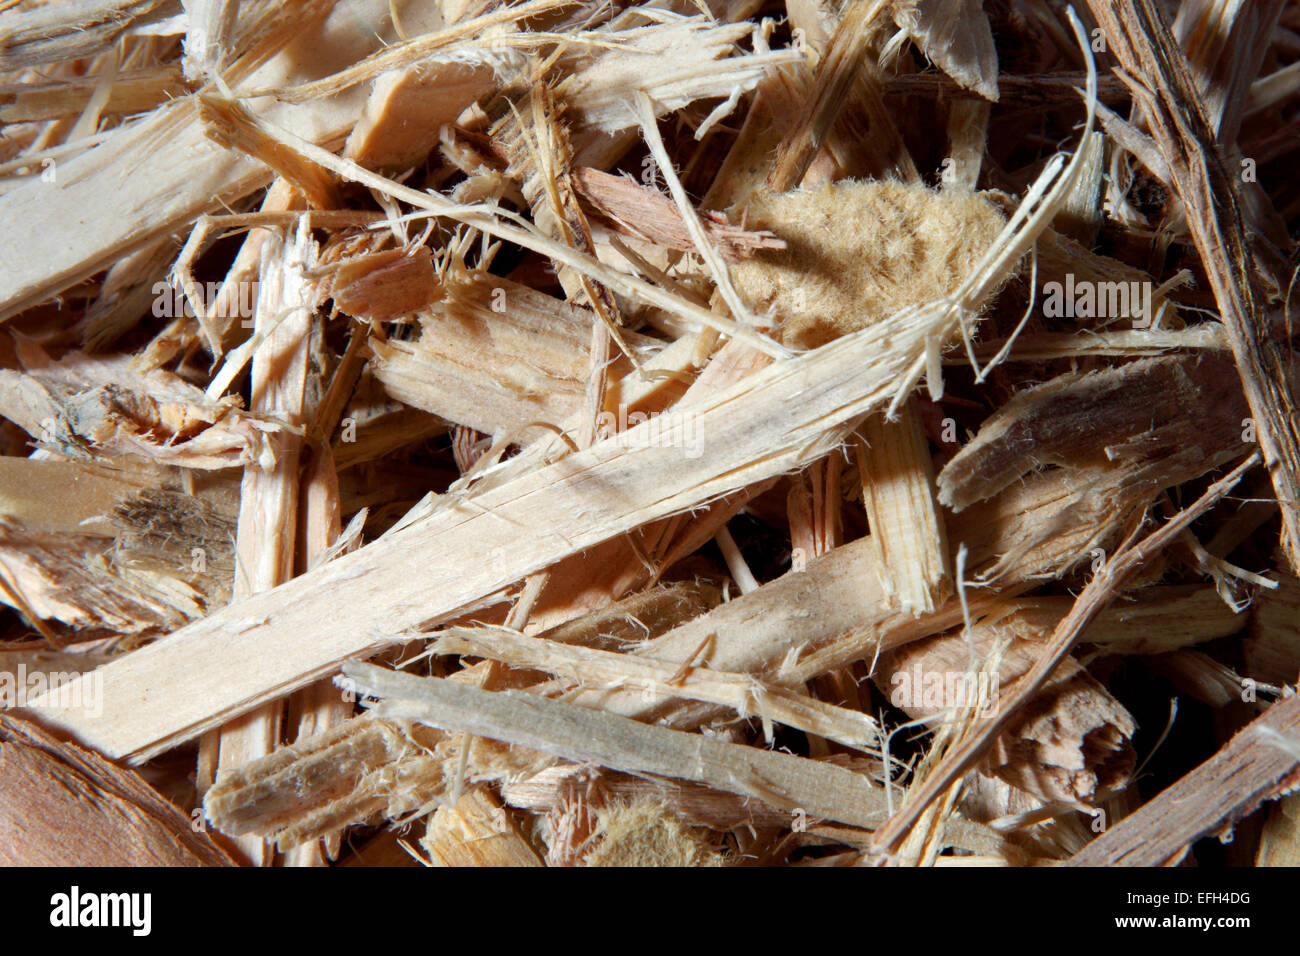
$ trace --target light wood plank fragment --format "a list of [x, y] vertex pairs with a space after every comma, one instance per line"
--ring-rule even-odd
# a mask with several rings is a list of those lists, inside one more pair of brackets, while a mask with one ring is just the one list
[[489, 435], [519, 433], [518, 439], [535, 440], [537, 433], [522, 434], [524, 428], [538, 422], [562, 425], [581, 408], [588, 369], [587, 349], [595, 316], [590, 311], [496, 276], [462, 272], [447, 279], [445, 300], [419, 316], [422, 331], [419, 340], [372, 341], [372, 369], [390, 395], [407, 404]]
[[434, 865], [448, 867], [538, 867], [544, 865], [533, 850], [517, 831], [509, 814], [484, 788], [475, 788], [464, 795], [454, 806], [440, 807], [431, 817], [427, 831], [421, 842]]
[[[409, 627], [434, 625], [463, 613], [515, 581], [608, 538], [820, 457], [843, 438], [845, 426], [888, 401], [900, 375], [924, 352], [926, 322], [905, 315], [900, 323], [884, 322], [796, 358], [773, 365], [716, 394], [577, 453], [466, 498], [445, 495], [435, 514], [267, 593], [250, 597], [104, 670], [107, 702], [101, 717], [67, 714], [38, 700], [33, 705], [103, 752], [137, 761], [328, 673], [343, 660], [383, 648]], [[700, 437], [698, 456], [684, 455], [688, 429]], [[317, 614], [316, 601], [327, 601], [335, 611], [326, 621]], [[743, 432], [730, 427], [738, 419], [749, 423]], [[659, 428], [655, 443], [643, 429]], [[902, 346], [910, 331], [912, 350]]]
[[[305, 217], [290, 233], [270, 236], [263, 246], [261, 278], [253, 334], [264, 339], [253, 355], [251, 379], [252, 407], [300, 428], [304, 423], [310, 332], [313, 321], [305, 272], [315, 264], [316, 246]], [[293, 577], [300, 488], [298, 471], [303, 441], [298, 434], [284, 433], [276, 444], [273, 470], [244, 469], [237, 533], [234, 594], [237, 598], [273, 588]], [[282, 703], [277, 701], [243, 715], [203, 740], [204, 748], [216, 748], [216, 775], [269, 754], [279, 744], [284, 713]], [[258, 866], [270, 865], [275, 855], [261, 837], [240, 839], [239, 846], [249, 861]]]
[[927, 443], [913, 402], [902, 407], [898, 420], [891, 423], [878, 416], [867, 419], [860, 432], [863, 441], [857, 446], [858, 465], [871, 533], [881, 552], [878, 569], [886, 595], [914, 614], [930, 613], [953, 592], [946, 527], [934, 496], [934, 472]]

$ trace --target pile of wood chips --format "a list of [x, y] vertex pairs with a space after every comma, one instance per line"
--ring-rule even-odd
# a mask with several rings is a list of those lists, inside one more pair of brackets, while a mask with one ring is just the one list
[[1291, 291], [1300, 205], [1300, 6], [1274, 0], [778, 0], [24, 0], [0, 4], [0, 602], [0, 862], [68, 864], [445, 865], [1273, 865], [1300, 859], [1300, 585], [1300, 423]]

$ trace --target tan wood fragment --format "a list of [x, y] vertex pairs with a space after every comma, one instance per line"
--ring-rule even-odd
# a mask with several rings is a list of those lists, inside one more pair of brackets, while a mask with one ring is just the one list
[[[266, 337], [252, 358], [252, 407], [278, 416], [295, 426], [303, 425], [310, 331], [314, 316], [306, 302], [305, 271], [314, 264], [315, 246], [304, 218], [292, 234], [274, 238], [263, 246], [263, 264], [253, 334]], [[302, 446], [299, 436], [286, 434], [275, 449], [275, 470], [245, 469], [236, 542], [237, 557], [234, 590], [237, 598], [276, 587], [293, 577], [299, 496], [299, 464]], [[210, 749], [200, 766], [212, 766], [218, 779], [223, 771], [269, 754], [280, 742], [284, 706], [277, 701], [240, 717], [204, 740], [204, 749], [216, 748], [215, 761]], [[254, 865], [269, 866], [274, 856], [264, 840], [242, 839], [239, 846]]]
[[912, 402], [902, 407], [898, 420], [891, 423], [878, 416], [869, 418], [860, 429], [861, 441], [857, 446], [857, 461], [872, 538], [880, 550], [878, 569], [887, 598], [898, 602], [903, 609], [916, 614], [931, 613], [951, 594], [952, 585], [948, 542], [944, 520], [935, 499], [934, 473], [927, 442]]
[[449, 867], [535, 867], [543, 865], [536, 854], [516, 829], [508, 811], [483, 788], [476, 788], [465, 793], [455, 805], [441, 807], [433, 814], [421, 843], [434, 865]]
[[438, 143], [441, 127], [454, 121], [469, 106], [493, 89], [496, 71], [489, 64], [453, 60], [432, 60], [379, 76], [374, 83], [361, 116], [349, 135], [342, 154], [371, 169], [404, 170], [422, 161]]
[[510, 281], [490, 275], [464, 273], [448, 276], [445, 301], [419, 316], [423, 332], [417, 341], [372, 341], [372, 368], [389, 393], [407, 404], [490, 435], [511, 433], [520, 441], [534, 441], [541, 433], [525, 430], [539, 422], [562, 426], [581, 408], [588, 363], [586, 352], [594, 317], [590, 311]]
[[[624, 176], [617, 176], [590, 168], [581, 168], [574, 171], [573, 182], [579, 196], [597, 215], [599, 220], [628, 235], [656, 244], [682, 250], [692, 250], [694, 246], [680, 213], [662, 193]], [[706, 235], [726, 258], [734, 260], [761, 248], [784, 249], [785, 243], [769, 232], [743, 229], [728, 222], [722, 213], [703, 213], [701, 219]]]

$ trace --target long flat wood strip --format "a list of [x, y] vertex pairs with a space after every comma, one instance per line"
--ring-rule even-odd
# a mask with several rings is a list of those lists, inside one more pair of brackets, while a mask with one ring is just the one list
[[343, 669], [363, 694], [385, 698], [376, 708], [380, 716], [413, 720], [453, 732], [466, 732], [559, 756], [632, 773], [646, 773], [703, 783], [713, 788], [757, 798], [786, 811], [804, 810], [807, 815], [868, 828], [878, 824], [886, 814], [885, 793], [862, 775], [842, 767], [784, 753], [714, 740], [516, 691], [492, 692], [461, 683], [435, 678], [422, 678], [356, 662]]
[[[253, 333], [268, 336], [252, 356], [251, 407], [297, 425], [303, 424], [310, 357], [309, 352], [313, 314], [304, 304], [308, 299], [308, 285], [303, 272], [315, 264], [316, 248], [304, 218], [289, 235], [268, 237], [263, 247], [260, 292]], [[272, 588], [293, 577], [300, 492], [299, 481], [302, 441], [298, 435], [288, 434], [275, 438], [275, 468], [268, 470], [250, 466], [244, 471], [236, 539], [236, 570], [233, 593], [238, 597]], [[215, 732], [205, 742], [217, 747], [217, 774], [274, 751], [282, 734], [283, 707], [277, 702], [255, 710]], [[270, 866], [275, 855], [261, 838], [243, 838], [237, 842], [249, 861], [260, 866]]]
[[480, 657], [505, 663], [512, 667], [544, 670], [566, 680], [601, 691], [616, 688], [638, 688], [644, 698], [689, 700], [723, 705], [743, 717], [760, 716], [770, 741], [773, 723], [779, 723], [862, 749], [875, 745], [880, 738], [881, 727], [867, 714], [830, 704], [748, 674], [728, 672], [695, 665], [688, 668], [642, 656], [567, 645], [541, 638], [528, 637], [503, 627], [453, 629], [445, 633], [437, 645], [440, 653]]
[[798, 357], [775, 364], [718, 393], [475, 495], [448, 495], [430, 515], [268, 592], [242, 600], [102, 669], [104, 705], [99, 715], [66, 709], [47, 696], [28, 704], [77, 738], [111, 757], [142, 761], [239, 714], [328, 674], [346, 659], [376, 653], [412, 629], [444, 622], [488, 602], [491, 597], [524, 577], [616, 535], [808, 463], [827, 453], [863, 415], [887, 403], [900, 378], [924, 351], [926, 317], [914, 313], [898, 322], [885, 322]]

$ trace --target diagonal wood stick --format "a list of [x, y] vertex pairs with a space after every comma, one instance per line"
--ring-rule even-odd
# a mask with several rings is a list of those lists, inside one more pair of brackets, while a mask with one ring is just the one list
[[652, 521], [693, 508], [740, 488], [804, 465], [828, 453], [863, 415], [886, 404], [909, 368], [924, 352], [927, 335], [945, 313], [940, 307], [932, 315], [912, 313], [750, 375], [734, 385], [550, 464], [520, 473], [507, 461], [497, 474], [514, 476], [484, 490], [447, 494], [428, 516], [274, 589], [247, 598], [103, 668], [104, 708], [98, 716], [60, 706], [48, 695], [28, 705], [110, 757], [142, 761], [235, 716], [323, 677], [348, 658], [375, 653], [416, 628], [438, 624], [498, 601], [504, 588], [569, 556]]
[[378, 716], [420, 722], [449, 732], [462, 731], [559, 756], [628, 772], [695, 781], [716, 789], [759, 799], [778, 808], [862, 827], [872, 827], [885, 813], [884, 792], [864, 775], [833, 764], [741, 744], [723, 742], [516, 691], [494, 692], [444, 679], [418, 677], [354, 661], [343, 668], [362, 694], [383, 699], [373, 708]]

